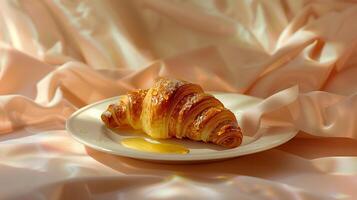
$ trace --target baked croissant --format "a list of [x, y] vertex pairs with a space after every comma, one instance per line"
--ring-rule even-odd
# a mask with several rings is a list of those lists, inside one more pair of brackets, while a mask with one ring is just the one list
[[202, 88], [198, 85], [183, 81], [164, 78], [158, 78], [150, 89], [133, 91], [121, 97], [118, 103], [109, 105], [107, 109], [101, 116], [102, 120], [108, 128], [119, 128], [129, 126], [135, 129], [141, 129], [147, 134], [154, 138], [166, 139], [167, 138], [186, 138], [197, 141], [210, 142], [228, 148], [236, 147], [240, 145], [243, 137], [234, 114], [229, 110], [225, 108], [221, 102], [211, 95], [204, 92]]

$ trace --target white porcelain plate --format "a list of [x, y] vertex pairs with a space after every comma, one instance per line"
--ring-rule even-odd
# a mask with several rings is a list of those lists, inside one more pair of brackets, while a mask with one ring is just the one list
[[[180, 144], [191, 150], [188, 154], [167, 154], [143, 152], [127, 148], [121, 145], [120, 141], [125, 138], [134, 137], [142, 137], [151, 138], [145, 134], [126, 131], [116, 132], [106, 128], [100, 118], [101, 113], [106, 110], [108, 105], [117, 101], [119, 97], [114, 97], [89, 105], [78, 110], [67, 120], [66, 129], [76, 140], [83, 144], [100, 151], [121, 156], [157, 162], [170, 163], [186, 163], [210, 161], [231, 158], [258, 152], [273, 148], [286, 142], [296, 135], [297, 130], [292, 127], [277, 128], [271, 127], [260, 128], [265, 134], [261, 137], [255, 140], [248, 136], [244, 136], [242, 145], [236, 148], [230, 149], [225, 149], [213, 144], [208, 144], [186, 140], [171, 139], [167, 140], [168, 142]], [[248, 108], [260, 102], [259, 99], [254, 98], [243, 95], [226, 93], [211, 93], [217, 98], [239, 118], [239, 113]]]

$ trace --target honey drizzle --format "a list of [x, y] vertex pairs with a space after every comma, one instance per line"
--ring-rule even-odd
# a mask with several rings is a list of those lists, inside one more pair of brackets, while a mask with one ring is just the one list
[[132, 149], [145, 152], [157, 153], [168, 154], [185, 154], [189, 153], [189, 149], [183, 146], [177, 144], [173, 144], [155, 140], [137, 137], [133, 138], [128, 138], [121, 140], [121, 144], [126, 147]]

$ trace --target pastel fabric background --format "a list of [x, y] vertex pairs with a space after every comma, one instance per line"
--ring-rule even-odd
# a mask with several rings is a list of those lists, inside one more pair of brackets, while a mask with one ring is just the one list
[[[150, 199], [302, 199], [357, 199], [357, 64], [357, 2], [350, 0], [317, 0], [313, 1], [293, 0], [270, 1], [246, 0], [197, 0], [183, 1], [145, 0], [125, 1], [106, 0], [102, 1], [90, 0], [81, 1], [53, 0], [34, 1], [18, 0], [5, 0], [0, 2], [0, 199], [137, 199], [143, 197]], [[72, 139], [64, 129], [65, 120], [78, 108], [102, 99], [122, 94], [131, 89], [149, 87], [157, 76], [174, 77], [201, 84], [205, 89], [246, 94], [264, 99], [260, 104], [246, 111], [239, 122], [245, 134], [254, 134], [265, 122], [278, 126], [285, 123], [293, 124], [300, 132], [293, 140], [275, 149], [222, 162], [180, 166], [155, 164], [104, 154], [85, 147]]]

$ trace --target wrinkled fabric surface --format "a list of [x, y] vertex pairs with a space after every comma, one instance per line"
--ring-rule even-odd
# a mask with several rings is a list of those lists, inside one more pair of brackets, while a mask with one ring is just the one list
[[[124, 1], [106, 0], [102, 1], [90, 0], [81, 1], [53, 0], [34, 1], [18, 0], [5, 0], [0, 2], [0, 199], [139, 199], [198, 199], [357, 199], [357, 171], [357, 45], [357, 2], [350, 0], [317, 0], [313, 1], [293, 0], [270, 1], [246, 0], [239, 1], [221, 0], [198, 0], [182, 1], [146, 0]], [[101, 153], [85, 147], [72, 139], [64, 129], [65, 120], [78, 108], [105, 98], [119, 95], [133, 89], [149, 87], [158, 75], [183, 79], [200, 84], [207, 90], [240, 93], [261, 98], [262, 102], [244, 112], [240, 124], [245, 134], [253, 136], [264, 123], [291, 123], [301, 132], [293, 140], [277, 148], [255, 154], [224, 161], [191, 165], [169, 165], [150, 163]]]

